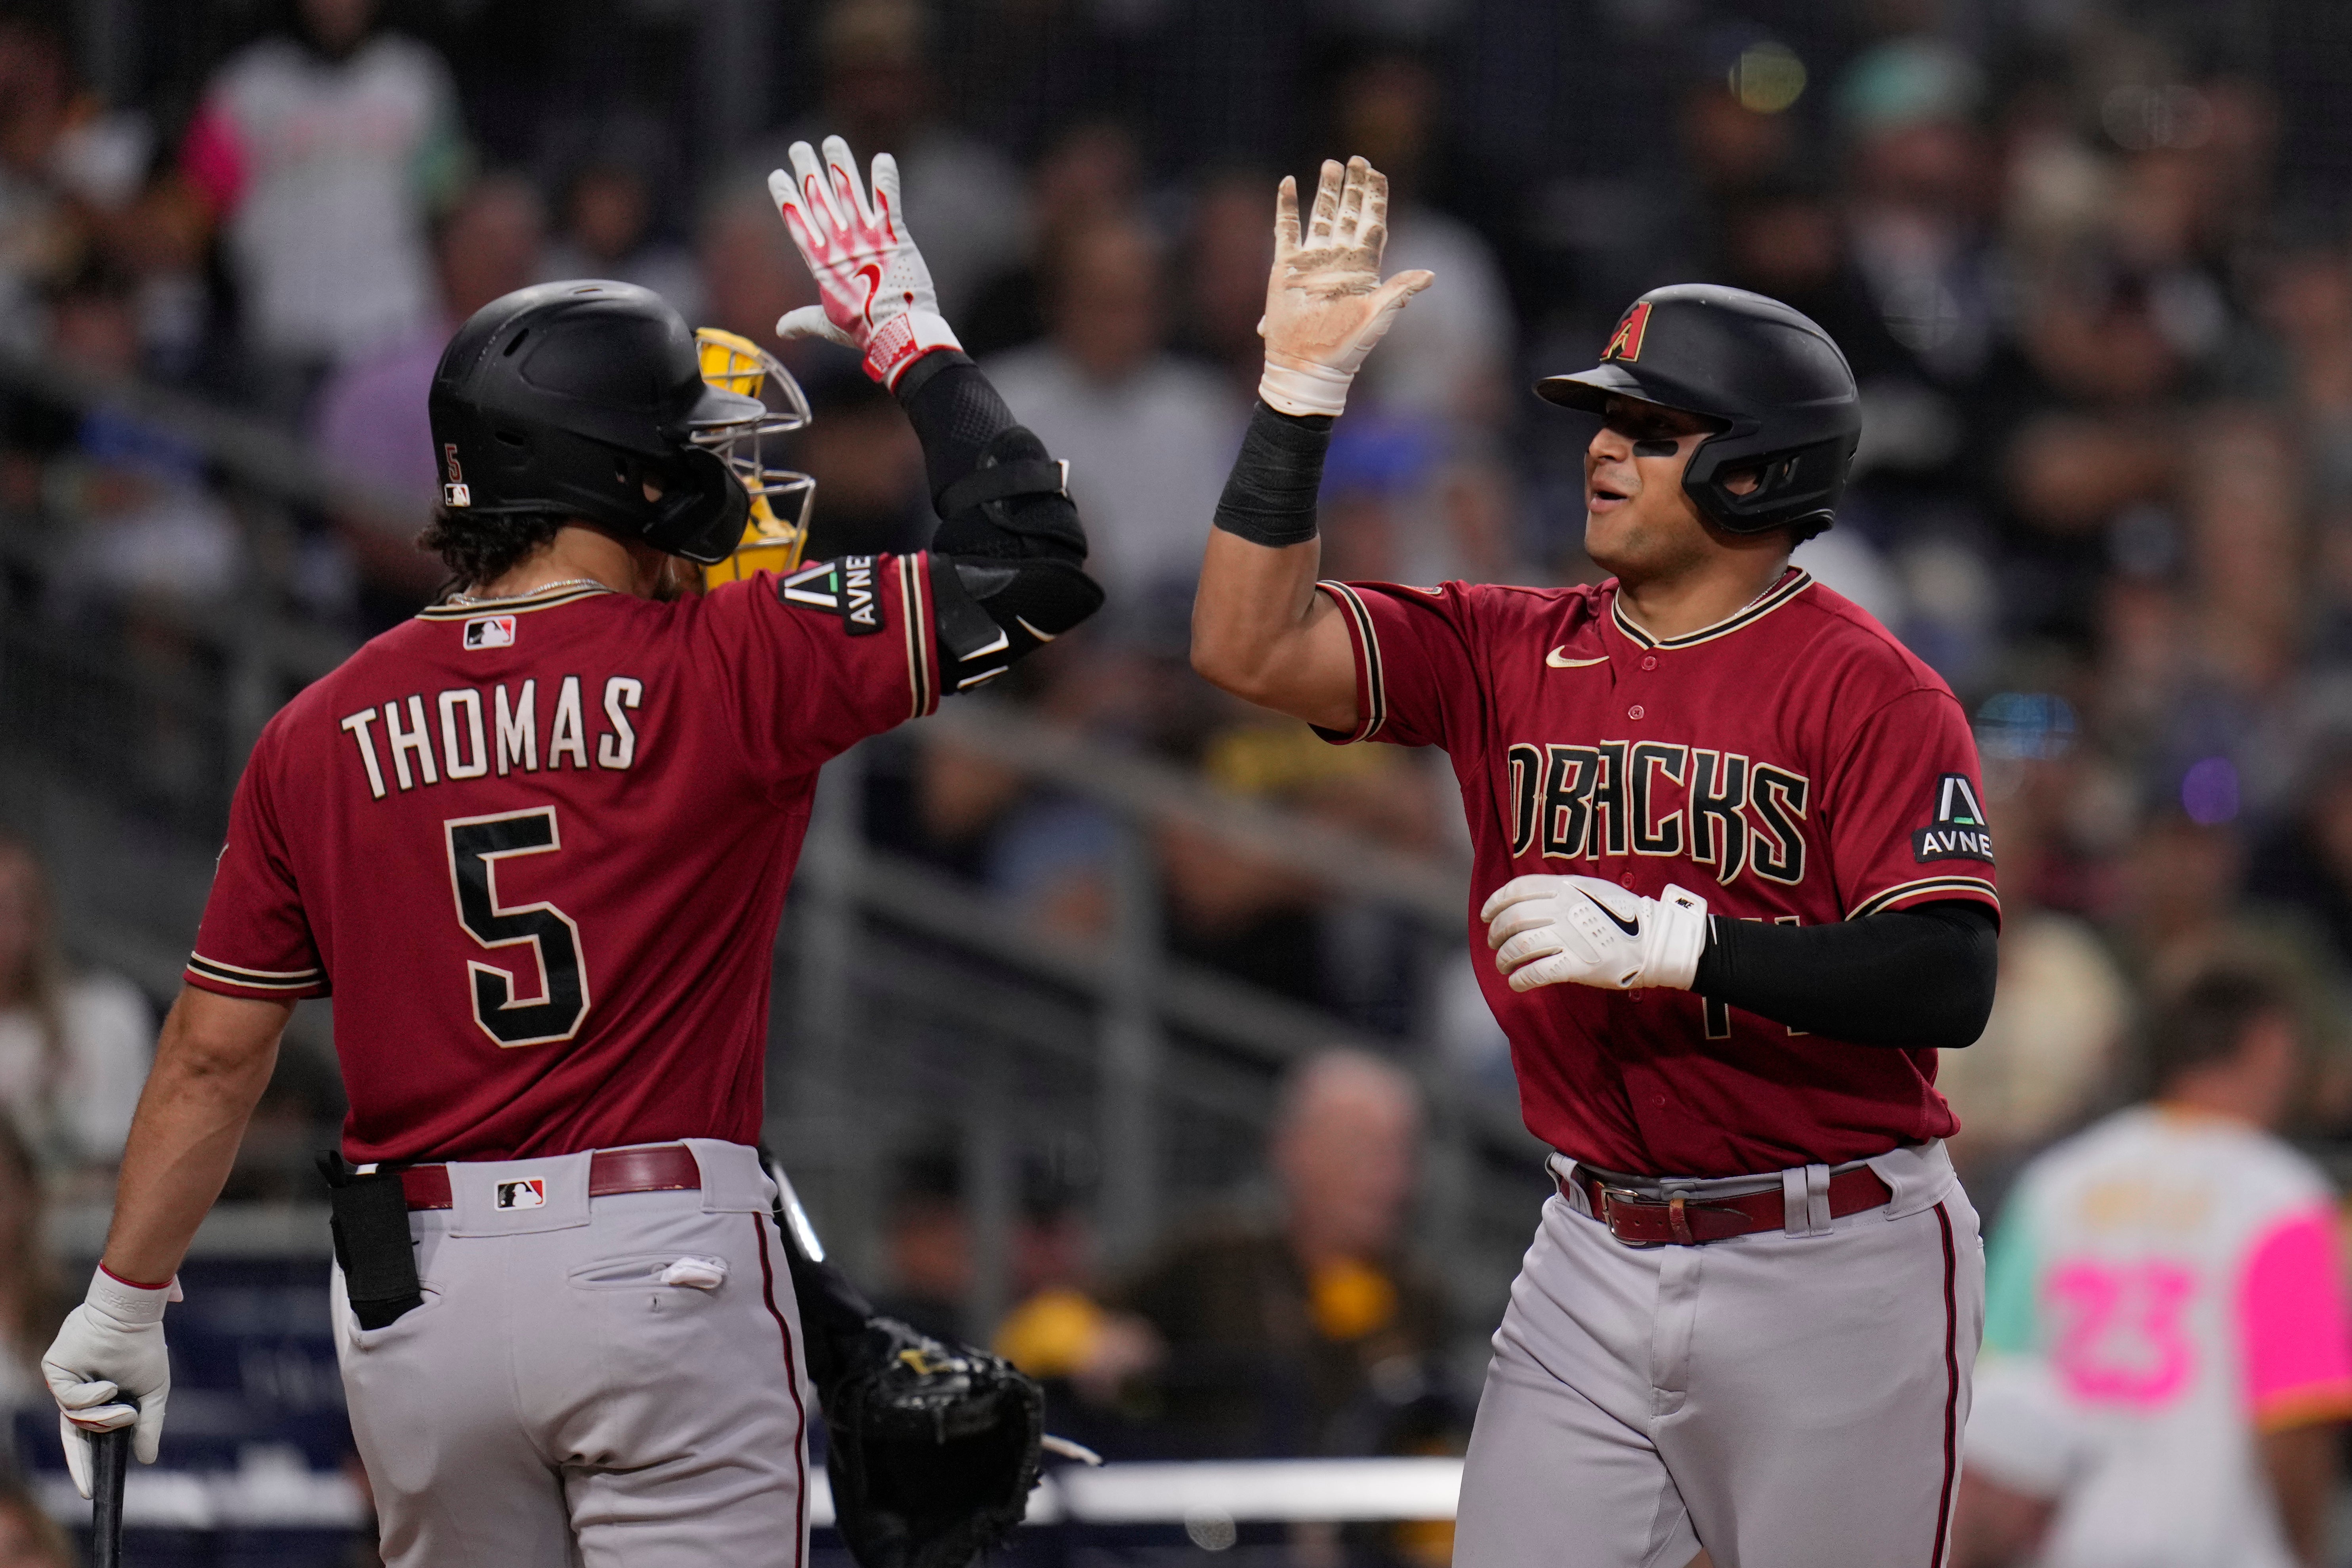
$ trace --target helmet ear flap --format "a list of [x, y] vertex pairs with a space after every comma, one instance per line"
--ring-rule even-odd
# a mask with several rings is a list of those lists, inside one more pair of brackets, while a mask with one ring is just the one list
[[739, 543], [750, 514], [750, 494], [719, 455], [701, 447], [688, 447], [660, 465], [665, 491], [643, 533], [644, 541], [656, 549], [707, 567], [726, 559]]

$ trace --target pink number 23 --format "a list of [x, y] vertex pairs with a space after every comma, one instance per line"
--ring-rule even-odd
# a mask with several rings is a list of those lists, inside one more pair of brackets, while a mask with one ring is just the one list
[[2196, 1289], [2195, 1272], [2177, 1263], [2153, 1260], [2117, 1265], [2077, 1259], [2054, 1268], [2047, 1277], [2046, 1292], [2058, 1322], [2051, 1360], [2071, 1394], [2087, 1403], [2116, 1403], [2148, 1411], [2168, 1404], [2187, 1390], [2194, 1370], [2195, 1348], [2182, 1320]]

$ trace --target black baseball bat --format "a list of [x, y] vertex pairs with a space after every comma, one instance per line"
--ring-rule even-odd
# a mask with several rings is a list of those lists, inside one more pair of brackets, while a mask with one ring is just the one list
[[122, 1515], [125, 1483], [131, 1458], [132, 1428], [125, 1427], [91, 1434], [90, 1439], [92, 1464], [92, 1529], [91, 1561], [95, 1568], [120, 1568], [122, 1562]]

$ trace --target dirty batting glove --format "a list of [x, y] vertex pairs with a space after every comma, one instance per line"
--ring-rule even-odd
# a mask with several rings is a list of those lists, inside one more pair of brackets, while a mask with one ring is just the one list
[[1528, 875], [1512, 879], [1491, 895], [1481, 910], [1498, 972], [1507, 976], [1513, 990], [1523, 992], [1546, 984], [1573, 983], [1616, 990], [1690, 987], [1708, 936], [1706, 900], [1674, 885], [1656, 899], [1643, 897], [1610, 882], [1581, 876]]
[[867, 375], [889, 388], [913, 362], [936, 349], [960, 349], [961, 344], [941, 315], [929, 269], [905, 226], [896, 161], [887, 152], [874, 156], [870, 198], [845, 140], [835, 135], [824, 139], [823, 166], [806, 141], [793, 142], [789, 153], [793, 171], [772, 171], [768, 184], [791, 237], [818, 285], [822, 304], [796, 309], [778, 320], [779, 338], [819, 337], [861, 353]]
[[1433, 281], [1433, 273], [1416, 268], [1381, 283], [1379, 268], [1387, 237], [1387, 178], [1359, 156], [1345, 165], [1324, 162], [1313, 207], [1302, 237], [1296, 181], [1286, 176], [1278, 190], [1275, 257], [1260, 331], [1266, 346], [1259, 397], [1269, 408], [1293, 416], [1339, 416], [1354, 375], [1410, 297]]
[[60, 1430], [70, 1476], [82, 1497], [91, 1496], [91, 1432], [134, 1426], [133, 1449], [140, 1462], [152, 1464], [157, 1458], [170, 1384], [170, 1366], [162, 1324], [165, 1303], [184, 1299], [176, 1279], [156, 1288], [122, 1281], [101, 1267], [95, 1272], [84, 1302], [70, 1311], [40, 1363], [43, 1375], [60, 1408]]

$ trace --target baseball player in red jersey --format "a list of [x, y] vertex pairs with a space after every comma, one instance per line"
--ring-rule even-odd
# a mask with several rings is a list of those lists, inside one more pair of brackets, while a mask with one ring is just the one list
[[1979, 1226], [1939, 1142], [1957, 1124], [1934, 1086], [1936, 1048], [1971, 1042], [1990, 1009], [1999, 910], [1969, 728], [1947, 686], [1866, 615], [1788, 563], [1792, 545], [1830, 523], [1860, 426], [1853, 376], [1831, 339], [1787, 306], [1736, 289], [1688, 285], [1654, 290], [1628, 310], [1594, 370], [1541, 383], [1544, 396], [1603, 416], [1587, 452], [1587, 552], [1615, 577], [1575, 589], [1317, 583], [1314, 501], [1324, 445], [1354, 370], [1427, 273], [1378, 279], [1386, 188], [1363, 163], [1328, 164], [1303, 234], [1290, 183], [1280, 195], [1260, 404], [1215, 521], [1194, 615], [1193, 662], [1219, 686], [1316, 725], [1330, 739], [1442, 746], [1452, 757], [1475, 849], [1471, 930], [1487, 1000], [1511, 1039], [1528, 1126], [1551, 1147], [1556, 1186], [1499, 1329], [1465, 1468], [1454, 1560], [1461, 1568], [1784, 1568], [1941, 1563], [1983, 1299]]
[[539, 285], [486, 306], [451, 341], [431, 392], [445, 506], [428, 536], [462, 587], [299, 694], [265, 729], [240, 783], [212, 895], [131, 1134], [101, 1268], [45, 1359], [79, 1479], [87, 1480], [86, 1429], [135, 1425], [140, 1458], [153, 1460], [170, 1382], [161, 1321], [181, 1257], [226, 1173], [294, 1000], [331, 994], [351, 1111], [334, 1170], [339, 1355], [388, 1563], [404, 1568], [789, 1564], [805, 1560], [808, 1364], [772, 1184], [758, 1157], [772, 947], [821, 763], [861, 738], [922, 714], [1083, 618], [1099, 604], [1060, 470], [958, 349], [898, 211], [896, 168], [877, 158], [871, 197], [838, 138], [822, 167], [805, 143], [771, 185], [824, 293], [822, 311], [781, 324], [854, 343], [922, 437], [941, 526], [929, 552], [820, 563], [688, 595], [694, 568], [734, 549], [762, 475], [742, 450], [771, 421], [761, 402], [704, 384], [691, 331], [649, 291], [609, 281]]

